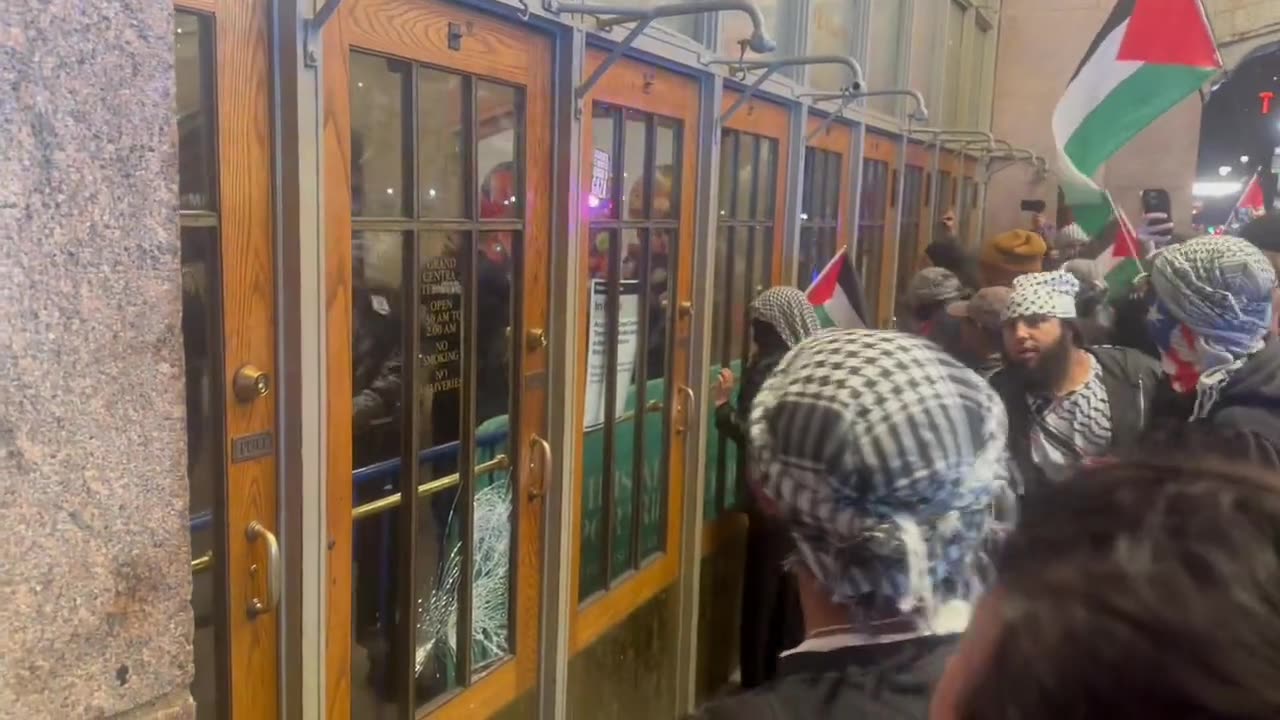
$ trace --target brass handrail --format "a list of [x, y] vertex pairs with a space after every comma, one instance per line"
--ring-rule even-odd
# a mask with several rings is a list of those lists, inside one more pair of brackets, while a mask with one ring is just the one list
[[207, 571], [212, 568], [214, 561], [214, 555], [212, 551], [208, 551], [199, 557], [191, 560], [191, 574], [198, 574]]
[[[352, 513], [352, 520], [360, 520], [384, 512], [401, 504], [401, 495], [397, 493], [353, 508]], [[417, 489], [417, 495], [420, 499], [460, 484], [461, 478], [460, 474], [455, 473], [435, 480], [420, 484]], [[477, 477], [497, 471], [508, 469], [511, 463], [507, 455], [500, 454], [493, 459], [475, 466], [474, 473]]]

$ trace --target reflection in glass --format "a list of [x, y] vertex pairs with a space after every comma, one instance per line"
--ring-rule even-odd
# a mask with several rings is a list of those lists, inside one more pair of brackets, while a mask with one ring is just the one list
[[406, 217], [410, 212], [408, 195], [413, 169], [410, 133], [412, 123], [408, 119], [411, 76], [411, 65], [405, 62], [353, 51], [351, 55], [351, 107], [352, 203], [353, 215], [368, 217]]
[[[901, 87], [901, 62], [899, 56], [904, 31], [903, 12], [904, 3], [900, 0], [871, 0], [870, 36], [873, 40], [870, 44], [870, 56], [867, 60], [866, 71], [868, 87], [878, 89]], [[896, 96], [878, 96], [869, 99], [871, 107], [887, 114], [896, 114], [900, 98]]]
[[624, 111], [624, 135], [625, 141], [623, 163], [623, 205], [621, 217], [625, 219], [643, 219], [648, 216], [648, 209], [645, 183], [648, 164], [649, 140], [647, 132], [646, 114], [629, 109]]
[[860, 190], [858, 243], [855, 264], [863, 283], [868, 315], [867, 321], [868, 327], [876, 324], [879, 314], [880, 277], [884, 237], [884, 228], [887, 198], [888, 162], [866, 158], [863, 162], [863, 181]]
[[[855, 5], [847, 0], [812, 0], [811, 19], [808, 36], [809, 53], [819, 55], [839, 55], [852, 56], [855, 52], [855, 34], [857, 22]], [[808, 67], [808, 86], [828, 91], [839, 91], [848, 86], [850, 81], [848, 69], [840, 65], [825, 64]], [[878, 37], [873, 36], [873, 46], [881, 41]], [[868, 87], [880, 88], [879, 84]]]
[[214, 82], [213, 36], [211, 19], [206, 16], [178, 10], [175, 14], [175, 46], [176, 102], [179, 161], [179, 205], [181, 210], [211, 211], [216, 209]]
[[517, 160], [522, 154], [523, 105], [521, 92], [516, 88], [482, 80], [476, 80], [476, 122], [477, 134], [476, 147], [480, 200], [479, 219], [518, 218], [522, 213], [522, 185]]
[[593, 150], [587, 212], [591, 219], [616, 218], [617, 186], [615, 175], [616, 169], [619, 162], [619, 152], [616, 139], [617, 110], [602, 103], [593, 103], [592, 126]]
[[609, 452], [613, 437], [606, 438], [608, 409], [606, 388], [613, 384], [608, 381], [609, 358], [615, 351], [611, 330], [615, 325], [614, 310], [609, 300], [609, 285], [615, 276], [617, 234], [611, 230], [591, 231], [588, 268], [590, 281], [589, 306], [583, 329], [588, 346], [583, 453], [583, 476], [579, 578], [579, 601], [584, 600], [606, 588], [608, 557], [605, 550], [606, 515], [606, 477], [609, 473]]
[[738, 154], [736, 172], [736, 183], [732, 218], [737, 219], [750, 219], [755, 216], [756, 208], [752, 205], [755, 194], [755, 184], [762, 167], [757, 164], [757, 136], [745, 133], [738, 133]]
[[769, 220], [773, 219], [775, 194], [777, 181], [776, 157], [777, 153], [777, 141], [772, 139], [758, 138], [759, 154], [755, 171], [756, 179], [755, 218]]
[[637, 230], [627, 229], [622, 232], [621, 279], [618, 303], [616, 372], [613, 376], [614, 391], [625, 411], [615, 416], [613, 424], [612, 456], [613, 468], [610, 477], [613, 487], [612, 553], [610, 562], [611, 580], [615, 580], [630, 571], [632, 564], [634, 509], [634, 498], [637, 479], [634, 470], [641, 449], [639, 428], [643, 405], [643, 384], [639, 370], [645, 358], [640, 351], [641, 328], [645, 300], [644, 285], [639, 281], [647, 272], [645, 265], [645, 246]]
[[415, 572], [418, 615], [416, 633], [418, 687], [414, 698], [418, 708], [459, 684], [459, 603], [465, 599], [462, 589], [465, 572], [461, 542], [469, 519], [460, 476], [459, 452], [463, 419], [464, 349], [464, 324], [467, 320], [464, 290], [470, 247], [464, 236], [438, 232], [421, 232], [419, 238], [415, 299], [418, 305], [419, 349], [415, 360], [413, 397], [417, 423], [416, 453], [419, 459], [417, 486], [440, 481], [439, 489], [418, 500], [415, 534]]
[[224, 716], [227, 645], [227, 617], [224, 581], [226, 552], [222, 528], [225, 522], [225, 481], [222, 450], [223, 425], [222, 348], [218, 232], [216, 228], [183, 227], [181, 233], [182, 324], [185, 367], [189, 501], [192, 559], [209, 558], [209, 568], [193, 573], [191, 602], [196, 623], [193, 644], [195, 668], [191, 691], [197, 707], [197, 718], [216, 718]]
[[[401, 493], [402, 476], [399, 461], [402, 435], [403, 363], [401, 327], [403, 308], [403, 259], [407, 235], [399, 232], [357, 231], [352, 236], [352, 393], [353, 504], [358, 506]], [[395, 709], [397, 675], [392, 664], [392, 651], [400, 623], [397, 618], [397, 592], [401, 585], [397, 558], [401, 544], [397, 530], [399, 509], [392, 509], [353, 522], [353, 618], [356, 646], [352, 657], [354, 677], [365, 679], [373, 691], [359, 711], [381, 717]], [[363, 698], [353, 695], [353, 704]]]
[[837, 222], [839, 217], [840, 201], [841, 175], [843, 168], [843, 156], [837, 153], [825, 152], [826, 158], [825, 198], [822, 217], [829, 222]]
[[467, 216], [467, 198], [464, 190], [466, 157], [465, 153], [467, 114], [464, 109], [463, 76], [419, 66], [417, 70], [417, 154], [419, 166], [418, 194], [419, 218], [461, 218]]
[[733, 200], [735, 192], [735, 176], [734, 169], [736, 165], [738, 139], [740, 134], [731, 130], [725, 130], [722, 134], [719, 174], [718, 193], [718, 214], [720, 218], [725, 219], [730, 218], [733, 212]]
[[656, 122], [655, 137], [655, 178], [650, 216], [655, 219], [676, 219], [679, 208], [679, 189], [678, 185], [679, 169], [677, 162], [679, 151], [678, 123], [659, 117]]
[[472, 665], [475, 672], [515, 652], [513, 625], [517, 559], [516, 542], [519, 518], [512, 513], [513, 469], [500, 467], [499, 455], [513, 456], [509, 440], [515, 363], [511, 339], [516, 320], [515, 276], [516, 234], [506, 232], [481, 233], [476, 257], [475, 368], [475, 507]]

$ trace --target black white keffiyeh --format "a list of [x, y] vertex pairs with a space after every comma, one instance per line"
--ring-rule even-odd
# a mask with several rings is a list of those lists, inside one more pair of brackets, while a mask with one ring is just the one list
[[1062, 319], [1073, 319], [1077, 317], [1076, 298], [1081, 285], [1075, 276], [1066, 271], [1053, 271], [1027, 274], [1014, 279], [1012, 294], [1003, 315], [1005, 321], [1020, 318], [1037, 316], [1052, 317]]
[[749, 306], [751, 318], [761, 320], [772, 326], [789, 347], [793, 347], [806, 338], [816, 334], [821, 326], [814, 309], [803, 292], [796, 288], [787, 286], [776, 286], [764, 290]]
[[900, 612], [917, 616], [934, 633], [959, 632], [963, 627], [940, 628], [935, 621], [942, 606], [968, 605], [980, 588], [979, 570], [984, 542], [997, 528], [992, 509], [1008, 495], [1006, 447], [1007, 417], [999, 397], [982, 378], [925, 339], [896, 332], [849, 330], [824, 333], [799, 344], [782, 360], [756, 397], [750, 419], [752, 457], [760, 491], [774, 503], [796, 539], [798, 558], [839, 603], [851, 606], [872, 596], [895, 603]]

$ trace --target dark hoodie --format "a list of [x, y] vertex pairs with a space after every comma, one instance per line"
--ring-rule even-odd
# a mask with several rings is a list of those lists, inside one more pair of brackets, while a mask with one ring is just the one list
[[1205, 418], [1198, 422], [1207, 423], [1218, 433], [1228, 438], [1232, 447], [1244, 453], [1242, 458], [1272, 470], [1280, 470], [1280, 342], [1272, 340], [1235, 372], [1222, 389], [1218, 398]]

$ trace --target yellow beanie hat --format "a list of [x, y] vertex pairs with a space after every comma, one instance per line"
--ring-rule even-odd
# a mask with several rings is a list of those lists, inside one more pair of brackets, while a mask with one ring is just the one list
[[981, 263], [1017, 273], [1030, 272], [1041, 272], [1043, 264], [1043, 259], [1047, 252], [1047, 244], [1039, 234], [1025, 230], [1012, 230], [993, 237], [984, 244], [980, 257]]

